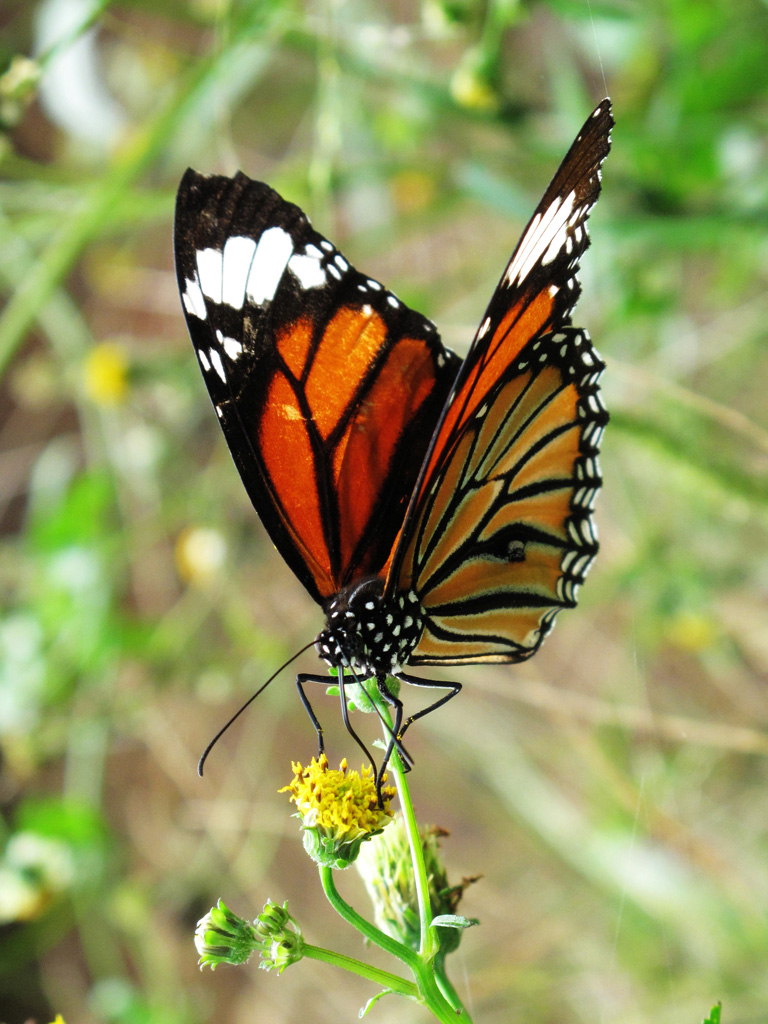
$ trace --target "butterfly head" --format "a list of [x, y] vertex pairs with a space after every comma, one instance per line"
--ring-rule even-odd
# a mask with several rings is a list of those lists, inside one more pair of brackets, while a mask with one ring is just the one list
[[396, 674], [407, 661], [422, 635], [424, 625], [423, 610], [415, 592], [411, 590], [389, 597], [385, 596], [384, 580], [378, 576], [346, 586], [330, 599], [325, 606], [326, 626], [316, 637], [315, 647], [320, 657], [333, 667], [349, 667], [367, 677]]

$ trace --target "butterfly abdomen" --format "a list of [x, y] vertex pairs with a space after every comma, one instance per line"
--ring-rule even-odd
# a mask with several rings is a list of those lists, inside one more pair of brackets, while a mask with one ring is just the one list
[[326, 625], [315, 641], [316, 652], [330, 665], [339, 668], [350, 667], [361, 674], [363, 678], [396, 674], [408, 661], [422, 634], [424, 626], [424, 612], [418, 597], [413, 590], [397, 593], [391, 597], [385, 597], [383, 578], [373, 577], [344, 587], [325, 605]]

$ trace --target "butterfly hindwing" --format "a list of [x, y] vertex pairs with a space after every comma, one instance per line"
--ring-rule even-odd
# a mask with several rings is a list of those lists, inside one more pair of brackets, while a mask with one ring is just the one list
[[578, 590], [598, 549], [591, 512], [601, 481], [598, 459], [599, 441], [607, 418], [596, 383], [604, 367], [585, 332], [569, 326], [529, 343], [486, 401], [466, 423], [461, 436], [431, 486], [411, 546], [411, 579], [425, 611], [425, 632], [409, 660], [410, 664], [518, 661], [534, 654], [561, 608], [574, 606]]
[[388, 592], [414, 589], [426, 613], [425, 633], [408, 662], [412, 664], [518, 661], [535, 653], [560, 608], [570, 606], [598, 548], [590, 510], [601, 481], [597, 458], [600, 438], [607, 418], [596, 383], [604, 366], [584, 331], [570, 327], [570, 314], [578, 294], [577, 265], [588, 244], [586, 219], [600, 192], [600, 167], [609, 150], [612, 119], [607, 99], [592, 113], [566, 156], [522, 236], [497, 287], [443, 411], [410, 506], [387, 581]]
[[313, 230], [305, 215], [267, 186], [242, 175], [205, 177], [189, 170], [182, 181], [177, 198], [175, 243], [178, 280], [188, 326], [208, 390], [249, 496], [278, 549], [313, 597], [321, 602], [355, 579], [383, 572], [402, 521], [435, 423], [457, 371], [458, 359], [443, 347], [432, 323], [407, 307], [377, 282], [357, 272], [329, 241]]

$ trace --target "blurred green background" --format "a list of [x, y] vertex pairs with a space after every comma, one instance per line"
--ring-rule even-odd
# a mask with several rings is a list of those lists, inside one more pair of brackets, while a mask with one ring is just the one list
[[[422, 820], [451, 830], [443, 845], [449, 877], [482, 874], [461, 908], [481, 920], [452, 959], [452, 975], [477, 1024], [695, 1024], [722, 998], [725, 1024], [763, 1024], [768, 1018], [768, 616], [768, 6], [760, 0], [468, 0], [291, 2], [3, 0], [0, 6], [0, 524], [0, 746], [0, 1021], [130, 1024], [348, 1021], [374, 992], [366, 982], [306, 960], [278, 978], [249, 967], [199, 973], [192, 938], [195, 921], [220, 896], [243, 916], [255, 916], [267, 897], [288, 901], [309, 942], [366, 955], [324, 901], [280, 787], [315, 745], [288, 669], [218, 746], [201, 781], [196, 757], [227, 716], [321, 625], [321, 615], [266, 540], [229, 457], [189, 345], [172, 270], [171, 225], [175, 188], [185, 167], [262, 177], [304, 208], [350, 259], [436, 321], [448, 345], [465, 349], [518, 236], [584, 117], [607, 91], [617, 119], [575, 321], [588, 327], [608, 363], [604, 391], [613, 418], [604, 442], [605, 489], [597, 512], [603, 547], [577, 611], [564, 614], [539, 656], [521, 667], [460, 669], [463, 694], [411, 731], [413, 795]], [[318, 695], [332, 759], [351, 753], [334, 699]], [[425, 1021], [419, 1007], [390, 998], [371, 1011], [382, 1024]], [[338, 883], [354, 905], [367, 909], [360, 880], [349, 870]]]

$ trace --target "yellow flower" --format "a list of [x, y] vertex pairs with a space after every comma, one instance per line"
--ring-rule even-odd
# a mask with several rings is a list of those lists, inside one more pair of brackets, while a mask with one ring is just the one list
[[218, 530], [197, 526], [190, 526], [181, 531], [175, 545], [175, 557], [177, 569], [182, 579], [187, 583], [197, 586], [204, 587], [216, 578], [224, 563], [226, 556], [226, 541]]
[[127, 361], [122, 348], [116, 344], [105, 342], [95, 346], [86, 357], [84, 364], [84, 385], [86, 393], [95, 403], [104, 406], [118, 405], [124, 400], [128, 386]]
[[413, 169], [401, 171], [392, 178], [392, 188], [395, 202], [399, 211], [404, 214], [413, 214], [429, 206], [435, 194], [435, 181], [434, 177], [423, 171]]
[[716, 625], [712, 617], [700, 612], [681, 610], [668, 623], [665, 631], [668, 640], [681, 650], [692, 653], [699, 653], [712, 646], [717, 638], [717, 630]]
[[477, 47], [465, 52], [450, 81], [450, 92], [456, 103], [465, 108], [487, 113], [495, 111], [499, 105], [499, 97], [492, 84], [493, 73], [487, 56]]
[[342, 761], [339, 770], [329, 769], [327, 758], [323, 755], [318, 759], [312, 758], [310, 765], [305, 768], [298, 762], [292, 762], [294, 780], [278, 792], [290, 792], [303, 828], [305, 849], [318, 864], [339, 868], [345, 868], [356, 859], [362, 842], [380, 833], [393, 817], [389, 804], [396, 791], [393, 787], [382, 787], [383, 807], [379, 806], [372, 768], [362, 767], [361, 772], [349, 771], [346, 760]]

